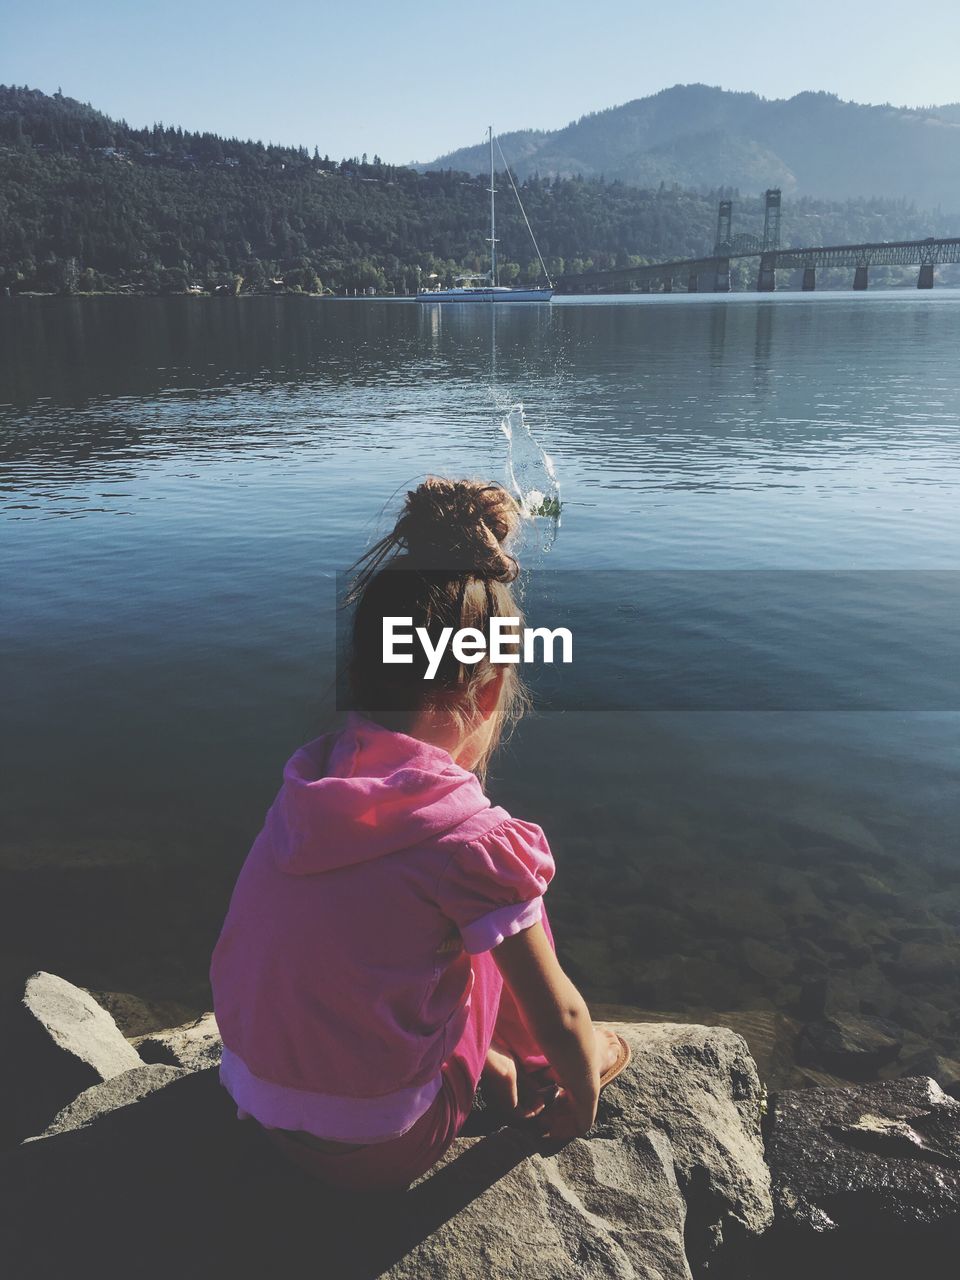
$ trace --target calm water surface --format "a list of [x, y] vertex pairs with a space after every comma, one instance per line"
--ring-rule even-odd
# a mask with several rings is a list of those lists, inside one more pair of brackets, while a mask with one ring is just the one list
[[737, 1012], [754, 1037], [783, 1038], [826, 1005], [891, 1019], [908, 1048], [960, 1053], [959, 695], [956, 686], [960, 543], [960, 294], [896, 294], [571, 300], [512, 312], [302, 299], [9, 301], [0, 305], [0, 379], [5, 819], [0, 861], [0, 964], [7, 975], [45, 966], [83, 984], [206, 1003], [205, 964], [234, 877], [291, 750], [321, 729], [332, 673], [335, 577], [385, 524], [399, 494], [429, 471], [503, 478], [506, 444], [498, 420], [516, 400], [556, 464], [565, 503], [556, 541], [531, 530], [527, 562], [544, 572], [531, 592], [574, 617], [585, 663], [549, 679], [543, 711], [519, 730], [491, 782], [494, 797], [548, 830], [560, 869], [549, 899], [564, 960], [593, 999], [673, 1013]]

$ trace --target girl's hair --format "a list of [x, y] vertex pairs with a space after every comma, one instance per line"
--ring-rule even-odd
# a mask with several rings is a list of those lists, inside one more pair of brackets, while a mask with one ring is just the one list
[[[444, 627], [478, 629], [490, 640], [490, 619], [500, 617], [523, 618], [510, 586], [520, 569], [508, 547], [520, 524], [520, 510], [514, 498], [499, 485], [467, 480], [455, 481], [432, 476], [408, 492], [396, 526], [357, 561], [347, 603], [355, 606], [348, 671], [353, 705], [366, 716], [397, 731], [408, 732], [418, 714], [429, 708], [449, 717], [464, 731], [476, 721], [479, 693], [498, 672], [486, 654], [475, 664], [460, 663], [448, 644], [434, 679], [424, 680], [427, 662], [422, 646], [414, 644], [412, 664], [383, 663], [383, 617], [412, 618], [412, 628], [424, 627], [435, 646]], [[481, 778], [500, 738], [523, 714], [529, 703], [515, 664], [502, 665], [503, 677], [490, 748], [474, 768]]]

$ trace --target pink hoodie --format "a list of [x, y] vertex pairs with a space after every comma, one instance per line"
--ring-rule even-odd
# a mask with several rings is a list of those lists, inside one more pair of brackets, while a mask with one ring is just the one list
[[224, 1045], [221, 1079], [241, 1110], [268, 1127], [305, 1131], [338, 1141], [372, 1143], [400, 1136], [423, 1115], [441, 1088], [441, 1065], [459, 1041], [467, 1020], [473, 976], [470, 958], [541, 919], [541, 898], [555, 868], [542, 830], [491, 806], [475, 776], [458, 766], [445, 751], [352, 714], [341, 733], [321, 737], [297, 751], [285, 767], [283, 784], [239, 876], [211, 966], [215, 1010]]

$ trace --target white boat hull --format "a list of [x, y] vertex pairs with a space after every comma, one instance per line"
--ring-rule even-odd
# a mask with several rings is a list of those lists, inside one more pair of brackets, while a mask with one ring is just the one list
[[553, 290], [545, 288], [515, 289], [504, 287], [466, 287], [418, 291], [417, 301], [427, 303], [519, 303], [549, 303], [552, 297]]

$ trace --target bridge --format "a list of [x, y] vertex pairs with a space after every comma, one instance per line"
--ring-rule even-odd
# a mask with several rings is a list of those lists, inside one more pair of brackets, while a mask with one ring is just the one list
[[722, 200], [719, 205], [716, 239], [712, 253], [702, 257], [561, 276], [555, 290], [562, 294], [590, 294], [629, 291], [670, 293], [679, 288], [691, 292], [730, 292], [730, 261], [754, 257], [758, 259], [756, 289], [764, 293], [776, 289], [776, 270], [802, 270], [802, 290], [815, 290], [817, 268], [854, 268], [853, 289], [866, 290], [871, 266], [919, 265], [917, 288], [933, 289], [935, 265], [960, 262], [960, 237], [827, 246], [782, 248], [780, 244], [781, 212], [781, 190], [774, 188], [766, 191], [763, 236], [732, 233], [732, 201]]

